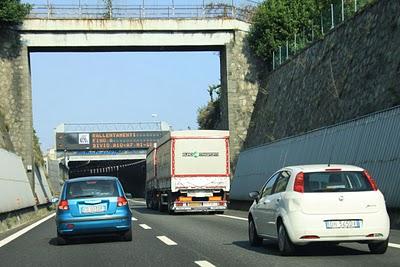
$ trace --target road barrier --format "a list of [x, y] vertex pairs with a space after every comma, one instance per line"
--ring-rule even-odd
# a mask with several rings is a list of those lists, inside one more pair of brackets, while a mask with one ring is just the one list
[[231, 200], [249, 200], [248, 193], [259, 189], [274, 172], [285, 166], [308, 164], [325, 164], [329, 163], [357, 165], [366, 169], [370, 172], [376, 181], [380, 190], [384, 193], [387, 205], [391, 208], [400, 208], [400, 152], [400, 105], [391, 109], [375, 113], [359, 118], [316, 130], [300, 135], [279, 140], [275, 142], [248, 149], [240, 153], [231, 189]]

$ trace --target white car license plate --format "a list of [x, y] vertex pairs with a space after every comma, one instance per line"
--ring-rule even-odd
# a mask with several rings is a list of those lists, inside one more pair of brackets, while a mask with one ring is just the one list
[[95, 213], [100, 213], [106, 211], [106, 206], [104, 205], [96, 205], [92, 206], [85, 206], [81, 208], [81, 212], [82, 214]]
[[338, 229], [355, 228], [361, 228], [362, 224], [362, 220], [326, 220], [325, 223], [327, 229]]

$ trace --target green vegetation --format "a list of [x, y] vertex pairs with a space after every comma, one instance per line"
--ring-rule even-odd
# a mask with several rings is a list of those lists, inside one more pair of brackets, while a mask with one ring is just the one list
[[[273, 52], [279, 47], [288, 45], [289, 54], [293, 54], [297, 50], [303, 48], [312, 41], [322, 37], [323, 34], [329, 31], [332, 27], [332, 22], [331, 3], [333, 6], [333, 17], [334, 25], [338, 24], [342, 22], [342, 0], [266, 0], [258, 6], [252, 18], [252, 24], [248, 39], [251, 48], [256, 55], [265, 60], [271, 60]], [[343, 9], [344, 19], [348, 19], [357, 11], [376, 0], [372, 0], [343, 0]]]
[[31, 9], [31, 5], [21, 3], [20, 0], [0, 0], [0, 24], [18, 24], [22, 23], [23, 19], [28, 15]]
[[33, 130], [33, 137], [34, 155], [34, 160], [35, 164], [39, 166], [43, 166], [44, 165], [44, 161], [42, 152], [41, 151], [39, 139], [37, 135], [35, 130]]
[[300, 32], [305, 28], [313, 28], [313, 20], [316, 14], [319, 14], [320, 6], [318, 0], [269, 0], [263, 2], [256, 11], [252, 20], [252, 25], [249, 36], [249, 40], [250, 46], [256, 55], [266, 60], [271, 58], [272, 52], [274, 50], [279, 46], [283, 44], [296, 33]]
[[[221, 85], [210, 85], [208, 89], [207, 90], [210, 96], [210, 100], [207, 105], [202, 107], [198, 109], [198, 115], [197, 120], [200, 129], [216, 129], [216, 128], [219, 123], [221, 119], [220, 96], [220, 91]], [[216, 95], [215, 99], [214, 95]]]

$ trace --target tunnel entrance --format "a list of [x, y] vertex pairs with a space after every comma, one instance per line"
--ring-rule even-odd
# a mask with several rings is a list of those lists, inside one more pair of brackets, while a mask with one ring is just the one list
[[68, 163], [69, 171], [69, 178], [71, 179], [90, 176], [110, 176], [117, 177], [121, 183], [126, 193], [131, 193], [133, 197], [143, 198], [145, 190], [146, 170], [146, 164], [145, 160], [100, 160], [96, 161], [90, 160], [92, 161], [71, 161]]

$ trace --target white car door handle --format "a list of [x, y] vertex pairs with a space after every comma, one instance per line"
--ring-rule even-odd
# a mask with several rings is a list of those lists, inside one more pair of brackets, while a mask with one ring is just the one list
[[262, 202], [265, 204], [267, 204], [271, 202], [269, 199], [266, 199]]

